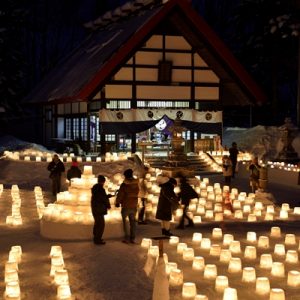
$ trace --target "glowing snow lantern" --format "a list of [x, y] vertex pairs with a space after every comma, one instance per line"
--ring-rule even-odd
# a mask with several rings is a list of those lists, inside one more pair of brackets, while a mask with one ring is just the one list
[[286, 234], [285, 239], [285, 245], [296, 245], [296, 238], [295, 234]]
[[270, 283], [268, 278], [266, 277], [258, 277], [256, 280], [256, 293], [259, 295], [265, 296], [269, 294], [270, 292]]
[[256, 272], [254, 268], [252, 267], [247, 267], [243, 268], [242, 278], [242, 282], [249, 283], [254, 283], [256, 280]]
[[281, 256], [284, 256], [286, 254], [285, 251], [285, 245], [283, 244], [275, 244], [274, 250], [274, 254]]
[[270, 298], [268, 299], [273, 300], [285, 300], [285, 294], [283, 289], [277, 288], [272, 288], [270, 292]]
[[257, 220], [257, 218], [255, 214], [249, 214], [248, 217], [247, 221], [250, 222], [256, 222]]
[[271, 269], [272, 267], [273, 262], [272, 255], [270, 254], [262, 254], [260, 258], [260, 268], [265, 269]]
[[299, 287], [300, 285], [300, 272], [295, 270], [292, 270], [288, 272], [288, 274], [287, 285], [291, 287]]
[[183, 250], [187, 248], [187, 244], [185, 243], [178, 243], [177, 248], [177, 253], [179, 254], [183, 254]]
[[159, 250], [158, 246], [150, 246], [148, 249], [148, 256], [154, 257], [158, 257], [159, 255]]
[[218, 238], [222, 238], [223, 234], [222, 236], [222, 229], [220, 228], [213, 228], [212, 235], [212, 237], [218, 239]]
[[228, 249], [221, 249], [220, 256], [220, 262], [227, 263], [229, 263], [232, 256], [231, 251]]
[[64, 285], [59, 285], [57, 288], [57, 299], [60, 300], [67, 300], [71, 299], [72, 295], [71, 293], [70, 286], [66, 284], [62, 284]]
[[229, 286], [228, 277], [226, 276], [220, 275], [216, 277], [215, 284], [215, 290], [218, 292], [223, 293], [226, 287], [227, 288]]
[[50, 256], [55, 256], [62, 255], [62, 247], [57, 245], [53, 245], [52, 247], [51, 245]]
[[211, 242], [209, 238], [202, 238], [200, 245], [200, 248], [205, 250], [209, 250], [211, 246]]
[[186, 282], [183, 284], [182, 291], [182, 298], [185, 299], [194, 299], [197, 293], [197, 291], [195, 283], [191, 282]]
[[218, 244], [212, 244], [210, 250], [210, 255], [212, 256], [219, 257], [221, 252], [221, 246]]
[[281, 231], [280, 227], [271, 227], [271, 237], [276, 238], [282, 237], [281, 236]]
[[233, 288], [228, 287], [224, 289], [223, 300], [238, 300], [237, 294], [237, 290]]
[[143, 238], [141, 243], [141, 247], [144, 248], [148, 249], [152, 244], [152, 240], [148, 238]]
[[172, 270], [177, 269], [177, 263], [173, 262], [168, 262], [166, 263], [166, 267], [165, 271], [166, 269], [166, 274], [168, 275], [170, 274]]
[[280, 210], [279, 219], [285, 220], [288, 219], [288, 211], [280, 209], [282, 210]]
[[194, 255], [194, 249], [192, 248], [184, 248], [183, 251], [183, 260], [186, 261], [193, 261]]
[[205, 265], [205, 261], [203, 257], [199, 256], [195, 256], [193, 260], [192, 269], [196, 271], [200, 271], [204, 270]]
[[69, 279], [67, 270], [63, 269], [61, 270], [56, 270], [55, 273], [54, 277], [54, 281], [56, 285], [64, 285], [64, 284], [68, 285], [69, 283]]
[[229, 246], [230, 244], [234, 239], [233, 235], [229, 234], [224, 234], [223, 241], [223, 245], [225, 246]]
[[197, 294], [194, 299], [195, 300], [208, 300], [208, 297], [205, 295]]
[[231, 242], [229, 246], [229, 249], [232, 253], [237, 254], [241, 252], [241, 250], [240, 241], [234, 240], [232, 241]]
[[183, 283], [183, 274], [182, 270], [178, 269], [175, 269], [171, 270], [169, 277], [169, 282], [170, 286], [181, 286]]
[[5, 293], [6, 299], [12, 298], [10, 299], [20, 299], [20, 293], [21, 295], [19, 283], [18, 281], [9, 281], [11, 282], [7, 282], [5, 290]]
[[283, 263], [281, 262], [273, 262], [271, 271], [271, 275], [275, 277], [284, 277], [285, 275], [285, 268]]
[[288, 250], [286, 254], [286, 257], [285, 262], [290, 263], [298, 263], [298, 255], [297, 251], [293, 250]]
[[228, 268], [228, 272], [231, 273], [238, 273], [242, 271], [242, 266], [241, 259], [237, 257], [232, 257], [230, 260]]
[[179, 242], [179, 237], [175, 236], [171, 236], [169, 240], [169, 244], [172, 245], [177, 245]]
[[266, 236], [260, 236], [258, 240], [258, 248], [269, 248], [269, 238]]
[[253, 246], [246, 246], [244, 254], [244, 258], [247, 259], [252, 260], [256, 259], [256, 248]]
[[13, 270], [11, 270], [5, 271], [5, 283], [11, 282], [13, 281], [17, 281], [17, 283], [19, 279], [18, 275], [18, 271], [15, 269]]
[[217, 276], [217, 266], [214, 264], [207, 264], [206, 266], [205, 264], [204, 271], [204, 278], [207, 279], [211, 280], [215, 280]]

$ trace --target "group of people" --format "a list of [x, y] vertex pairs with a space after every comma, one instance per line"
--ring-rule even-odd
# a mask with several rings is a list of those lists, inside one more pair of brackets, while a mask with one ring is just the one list
[[[117, 195], [107, 194], [104, 186], [106, 179], [103, 175], [99, 175], [97, 179], [97, 183], [92, 187], [91, 208], [94, 219], [93, 236], [94, 243], [98, 245], [104, 245], [103, 235], [105, 227], [105, 216], [111, 207], [109, 198], [116, 196], [115, 207], [121, 207], [121, 212], [124, 235], [123, 243], [129, 244], [130, 243], [135, 244], [136, 230], [136, 215], [138, 214], [138, 224], [147, 224], [145, 217], [145, 212], [147, 197], [147, 190], [145, 176], [148, 172], [148, 168], [144, 167], [139, 179], [134, 177], [132, 168], [124, 171], [124, 180], [116, 194]], [[188, 215], [188, 207], [191, 199], [198, 198], [198, 194], [188, 182], [184, 175], [179, 178], [180, 193], [176, 194], [174, 188], [179, 184], [175, 178], [170, 178], [165, 182], [160, 185], [160, 192], [156, 214], [156, 219], [161, 220], [161, 231], [162, 235], [169, 236], [173, 235], [170, 230], [170, 223], [173, 213], [181, 203], [183, 213], [177, 229], [185, 229], [185, 219], [188, 222], [187, 227], [194, 227], [193, 221]], [[237, 144], [234, 142], [229, 150], [230, 156], [223, 155], [222, 165], [225, 183], [230, 185], [231, 181], [235, 174], [238, 153]], [[52, 192], [54, 196], [61, 191], [61, 174], [66, 171], [63, 163], [59, 158], [57, 154], [55, 154], [52, 161], [48, 164], [48, 168], [52, 182]], [[254, 192], [259, 186], [259, 173], [260, 165], [255, 157], [249, 167], [251, 173], [250, 178], [250, 184]], [[73, 161], [71, 166], [67, 173], [67, 177], [69, 181], [75, 177], [81, 177], [81, 172], [76, 161]], [[141, 200], [141, 208], [139, 212], [137, 211], [139, 197]], [[129, 228], [127, 222], [127, 218], [129, 222]]]
[[[222, 159], [222, 168], [224, 179], [225, 184], [229, 185], [230, 187], [231, 182], [231, 178], [234, 178], [237, 171], [237, 160], [238, 154], [239, 152], [237, 148], [237, 144], [233, 141], [231, 148], [229, 148], [229, 157], [228, 155], [224, 155]], [[251, 162], [248, 167], [249, 173], [250, 171], [249, 182], [252, 189], [252, 192], [255, 192], [259, 187], [260, 170], [261, 168], [258, 161], [258, 157], [253, 157]]]

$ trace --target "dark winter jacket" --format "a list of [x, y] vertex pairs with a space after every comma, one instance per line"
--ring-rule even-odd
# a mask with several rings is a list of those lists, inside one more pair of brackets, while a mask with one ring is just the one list
[[50, 173], [49, 177], [52, 178], [61, 176], [61, 173], [66, 171], [63, 163], [61, 160], [57, 160], [59, 161], [56, 163], [53, 161], [52, 161], [49, 163], [47, 168]]
[[101, 185], [97, 183], [92, 187], [92, 191], [91, 206], [93, 216], [101, 215], [105, 215], [107, 214], [107, 210], [111, 208], [109, 200], [109, 196], [107, 195], [105, 190], [102, 185]]
[[180, 187], [180, 191], [179, 195], [178, 195], [181, 200], [181, 203], [188, 206], [189, 204], [191, 199], [198, 198], [198, 195], [196, 191], [186, 182], [182, 183], [181, 183]]
[[172, 211], [175, 203], [175, 207], [177, 203], [178, 206], [179, 199], [176, 195], [174, 191], [174, 185], [168, 181], [169, 182], [163, 183], [165, 184], [160, 185], [161, 189], [160, 193], [159, 198], [156, 215], [156, 219], [164, 220], [169, 222], [172, 218]]
[[139, 184], [138, 179], [133, 178], [131, 179], [125, 179], [121, 185], [117, 195], [116, 202], [117, 207], [120, 203], [122, 207], [123, 208], [137, 208], [138, 198], [139, 188]]
[[67, 172], [67, 179], [70, 180], [73, 178], [80, 178], [82, 173], [80, 169], [76, 166], [71, 166], [69, 170]]

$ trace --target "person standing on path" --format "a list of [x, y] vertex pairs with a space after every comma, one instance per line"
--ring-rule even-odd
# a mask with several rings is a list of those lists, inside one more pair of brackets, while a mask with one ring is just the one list
[[82, 173], [78, 166], [78, 162], [76, 160], [74, 161], [73, 161], [71, 166], [69, 170], [68, 168], [67, 174], [67, 178], [70, 182], [72, 178], [81, 178], [81, 175]]
[[138, 195], [141, 200], [142, 207], [141, 208], [138, 215], [138, 224], [147, 224], [146, 220], [145, 219], [145, 210], [148, 192], [147, 193], [146, 179], [145, 177], [149, 169], [147, 166], [145, 166], [143, 172], [143, 173], [139, 181], [139, 195]]
[[254, 157], [252, 160], [252, 161], [248, 168], [250, 172], [250, 178], [249, 176], [250, 184], [253, 194], [259, 187], [259, 182], [260, 172], [261, 166], [260, 166], [258, 161], [258, 157]]
[[180, 180], [180, 191], [178, 195], [178, 196], [181, 200], [181, 204], [183, 205], [183, 214], [178, 226], [175, 228], [180, 229], [184, 229], [184, 223], [186, 218], [188, 221], [188, 223], [187, 227], [194, 227], [194, 223], [192, 219], [187, 215], [187, 211], [190, 203], [190, 200], [193, 199], [197, 198], [198, 200], [198, 195], [197, 193], [188, 182], [186, 178], [182, 177]]
[[226, 185], [230, 186], [231, 182], [231, 178], [233, 173], [233, 166], [231, 160], [228, 155], [224, 155], [222, 159], [222, 168], [224, 179]]
[[161, 220], [162, 234], [166, 236], [170, 236], [173, 235], [170, 231], [170, 222], [172, 218], [172, 213], [178, 208], [179, 204], [179, 199], [176, 194], [175, 195], [174, 189], [177, 184], [177, 182], [175, 178], [170, 178], [168, 181], [160, 185], [161, 188], [159, 198], [156, 215], [156, 219], [157, 219]]
[[52, 161], [48, 164], [47, 170], [50, 171], [50, 175], [49, 176], [52, 182], [52, 193], [55, 198], [58, 192], [59, 193], [61, 189], [61, 175], [64, 171], [65, 173], [65, 167], [63, 163], [59, 158], [57, 154], [54, 154], [53, 157]]
[[[127, 244], [131, 243], [135, 244], [136, 228], [136, 223], [135, 218], [137, 211], [138, 198], [139, 188], [139, 184], [138, 180], [133, 177], [133, 169], [126, 169], [124, 173], [125, 178], [119, 189], [116, 200], [116, 207], [119, 207], [121, 205], [122, 209], [121, 210], [124, 234], [124, 238], [123, 242]], [[127, 217], [129, 220], [130, 230], [128, 230], [127, 225]]]
[[104, 187], [104, 185], [106, 180], [104, 176], [99, 174], [98, 178], [98, 182], [92, 187], [91, 194], [92, 192], [91, 205], [92, 213], [94, 218], [94, 222], [93, 233], [94, 239], [93, 237], [94, 244], [99, 245], [103, 245], [106, 243], [105, 242], [102, 238], [105, 227], [105, 221], [104, 217], [107, 213], [107, 210], [111, 208], [109, 200], [109, 198], [113, 196], [114, 195], [106, 194]]
[[232, 147], [229, 148], [229, 157], [231, 161], [232, 165], [232, 178], [236, 177], [235, 176], [237, 165], [237, 160], [239, 152], [237, 148], [237, 144], [238, 143], [234, 142], [232, 143]]

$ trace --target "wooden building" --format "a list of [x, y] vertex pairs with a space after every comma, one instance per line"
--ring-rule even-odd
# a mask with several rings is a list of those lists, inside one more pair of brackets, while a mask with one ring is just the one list
[[36, 88], [29, 96], [26, 101], [33, 104], [41, 104], [43, 135], [43, 143], [48, 146], [55, 138], [76, 140], [95, 150], [104, 152], [110, 149], [106, 146], [112, 144], [119, 150], [125, 140], [129, 141], [129, 148], [135, 153], [138, 139], [148, 139], [143, 132], [147, 131], [163, 118], [166, 122], [176, 116], [182, 118], [186, 125], [185, 139], [190, 141], [190, 151], [193, 151], [194, 140], [204, 136], [222, 135], [222, 112], [224, 107], [230, 105], [257, 105], [263, 103], [266, 99], [265, 95], [216, 34], [192, 7], [188, 0], [171, 0], [167, 1], [147, 0], [136, 0], [114, 10], [87, 24], [91, 32], [85, 41], [58, 65]]

